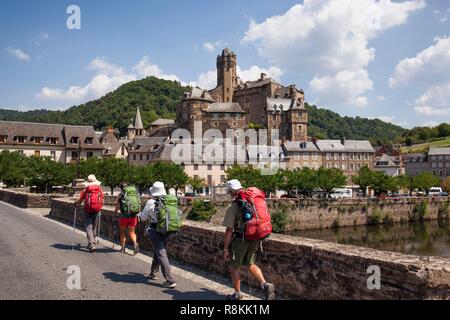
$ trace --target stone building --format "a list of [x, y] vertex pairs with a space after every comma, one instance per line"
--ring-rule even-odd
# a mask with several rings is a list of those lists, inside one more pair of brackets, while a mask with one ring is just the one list
[[[280, 137], [293, 141], [307, 141], [307, 112], [304, 106], [304, 92], [293, 85], [285, 87], [263, 74], [255, 81], [242, 82], [237, 75], [237, 56], [226, 47], [217, 58], [217, 87], [209, 91], [194, 88], [184, 96], [177, 111], [177, 118], [176, 123], [178, 127], [186, 129], [193, 133], [195, 121], [203, 121], [203, 131], [212, 128], [219, 128], [222, 132], [228, 129], [246, 129], [251, 124], [262, 126], [270, 130], [276, 129], [280, 131]], [[212, 119], [213, 126], [208, 125]], [[212, 111], [213, 110], [220, 110], [220, 112]]]
[[445, 148], [430, 148], [428, 154], [429, 167], [431, 171], [431, 173], [440, 178], [444, 179], [450, 176], [450, 146]]
[[282, 144], [283, 151], [286, 157], [287, 169], [294, 170], [292, 169], [299, 168], [308, 167], [314, 169], [319, 169], [322, 165], [322, 157], [320, 149], [312, 142], [295, 142], [287, 141]]
[[128, 140], [132, 140], [136, 137], [142, 137], [147, 135], [146, 131], [144, 128], [141, 116], [139, 107], [138, 107], [136, 112], [135, 121], [134, 125], [130, 124], [128, 127], [127, 138]]
[[114, 157], [120, 159], [127, 159], [128, 153], [126, 144], [124, 140], [119, 140], [118, 136], [119, 134], [118, 130], [114, 130], [113, 128], [108, 128], [100, 135], [99, 140], [103, 147], [102, 157]]
[[376, 171], [382, 172], [390, 176], [398, 176], [402, 174], [402, 164], [398, 157], [390, 156], [388, 154], [384, 153], [384, 154], [377, 156], [375, 156], [374, 161], [373, 169]]
[[431, 168], [430, 163], [428, 160], [428, 155], [423, 153], [408, 153], [410, 154], [405, 154], [402, 156], [405, 169], [405, 174], [409, 175], [410, 176], [415, 176], [424, 172], [431, 172]]
[[29, 156], [46, 156], [50, 157], [54, 160], [63, 163], [69, 163], [73, 162], [77, 159], [79, 145], [81, 148], [80, 159], [86, 159], [92, 157], [101, 157], [103, 148], [92, 126], [76, 126], [56, 124], [36, 123], [5, 121], [0, 121], [0, 151], [6, 150], [19, 152]]
[[359, 170], [364, 166], [371, 168], [373, 167], [374, 150], [369, 141], [349, 140], [342, 139], [340, 140], [318, 140], [314, 142], [321, 152], [322, 160], [322, 165], [327, 168], [336, 168], [340, 169], [349, 177], [357, 174]]

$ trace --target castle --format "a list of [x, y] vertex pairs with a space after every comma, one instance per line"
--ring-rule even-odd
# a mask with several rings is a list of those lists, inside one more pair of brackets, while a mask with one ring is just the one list
[[269, 132], [275, 129], [279, 130], [279, 139], [293, 141], [307, 141], [307, 126], [308, 120], [307, 111], [304, 106], [304, 90], [299, 90], [293, 85], [285, 87], [263, 73], [258, 80], [242, 82], [237, 73], [237, 56], [226, 47], [217, 58], [217, 87], [209, 91], [196, 87], [185, 94], [177, 111], [176, 123], [179, 128], [183, 128], [193, 132], [195, 121], [201, 121], [203, 130], [214, 129], [220, 130], [224, 136], [227, 129], [246, 129], [251, 125], [266, 128]]

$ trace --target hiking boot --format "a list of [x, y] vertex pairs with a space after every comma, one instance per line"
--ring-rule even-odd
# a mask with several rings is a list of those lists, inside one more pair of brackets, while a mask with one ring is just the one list
[[148, 276], [148, 279], [153, 280], [158, 280], [159, 279], [154, 273], [150, 273]]
[[121, 253], [125, 253], [126, 251], [125, 250], [125, 246], [121, 247], [120, 251]]
[[136, 256], [139, 252], [139, 246], [137, 243], [135, 244], [134, 245], [133, 255]]
[[96, 248], [94, 247], [89, 247], [88, 249], [90, 254], [91, 253], [95, 252]]
[[265, 300], [274, 300], [275, 298], [275, 287], [272, 283], [266, 282], [264, 285]]
[[235, 301], [239, 300], [243, 300], [243, 296], [240, 292], [239, 294], [234, 293], [229, 295], [228, 295], [226, 300], [230, 300], [232, 301], [237, 300]]
[[169, 281], [165, 281], [163, 284], [164, 289], [165, 288], [168, 288], [172, 289], [176, 287], [176, 283], [174, 282]]

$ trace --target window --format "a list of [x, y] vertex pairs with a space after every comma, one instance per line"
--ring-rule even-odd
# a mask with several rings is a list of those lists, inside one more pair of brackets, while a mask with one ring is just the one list
[[318, 156], [318, 155], [315, 151], [312, 156], [313, 161], [314, 160], [317, 160]]
[[331, 156], [330, 153], [327, 153], [326, 155], [326, 159], [329, 160], [331, 160]]
[[5, 135], [0, 135], [0, 142], [6, 142], [7, 136]]
[[52, 145], [57, 144], [58, 139], [53, 137], [51, 137], [50, 140], [50, 144], [54, 144]]
[[26, 141], [26, 136], [17, 136], [16, 139], [17, 142], [20, 143], [25, 143]]
[[250, 103], [250, 98], [251, 97], [247, 96], [245, 98], [245, 103], [248, 104]]
[[37, 150], [35, 152], [34, 150], [34, 154], [36, 157], [40, 157], [40, 152], [41, 151]]
[[78, 137], [72, 137], [70, 141], [71, 144], [78, 144]]
[[71, 155], [72, 159], [76, 159], [75, 160], [78, 158], [78, 154], [77, 151], [72, 151], [72, 157]]
[[197, 165], [199, 164], [194, 164], [194, 170], [196, 170], [197, 171], [199, 166]]
[[147, 161], [151, 160], [150, 159], [150, 154], [147, 154], [146, 157]]
[[56, 151], [50, 151], [50, 155], [53, 160], [56, 160]]
[[211, 187], [212, 183], [212, 175], [208, 175], [207, 177], [208, 185], [210, 185]]
[[143, 159], [143, 154], [138, 155], [140, 156], [140, 161], [144, 160]]
[[43, 137], [33, 137], [33, 140], [35, 144], [41, 144], [43, 139]]
[[304, 152], [306, 153], [303, 153], [303, 160], [308, 160], [309, 158], [309, 157], [308, 153]]
[[93, 138], [92, 137], [88, 137], [88, 139], [87, 137], [85, 143], [91, 145], [93, 144]]
[[124, 148], [125, 150], [124, 146], [122, 146], [121, 151], [121, 155], [124, 156], [125, 152]]
[[207, 165], [207, 170], [210, 171], [212, 170], [212, 165]]
[[92, 158], [93, 156], [93, 152], [92, 151], [88, 151], [87, 154], [87, 158]]
[[232, 122], [232, 127], [236, 127], [237, 126], [237, 122], [235, 121]]
[[303, 130], [303, 128], [301, 124], [298, 124], [297, 126], [297, 130], [300, 132], [304, 131]]
[[220, 170], [225, 170], [225, 165], [223, 164], [220, 165]]
[[133, 160], [136, 161], [136, 154], [133, 154]]
[[344, 160], [346, 160], [347, 156], [345, 153], [342, 153], [341, 155], [341, 159]]
[[341, 167], [343, 171], [346, 171], [347, 169], [347, 167], [345, 163], [342, 163], [342, 167]]
[[339, 155], [340, 154], [336, 153], [333, 155], [334, 159], [335, 160], [339, 160]]

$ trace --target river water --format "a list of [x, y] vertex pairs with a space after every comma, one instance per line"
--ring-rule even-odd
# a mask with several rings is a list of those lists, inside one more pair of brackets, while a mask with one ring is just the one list
[[342, 227], [330, 229], [322, 229], [298, 231], [289, 233], [291, 235], [295, 235], [308, 238], [319, 239], [338, 243], [368, 247], [377, 249], [421, 256], [431, 256], [450, 257], [450, 225], [448, 220], [434, 221], [408, 223], [397, 223], [389, 225], [364, 226]]

